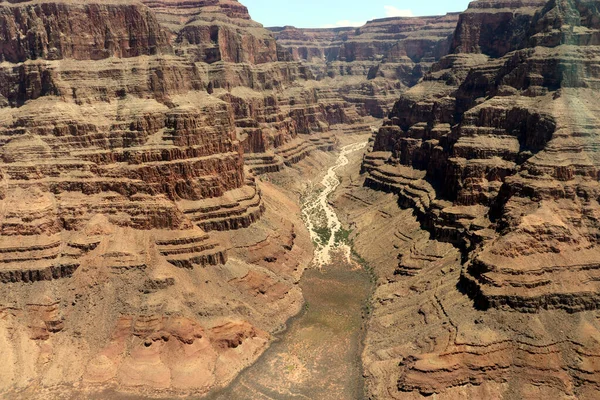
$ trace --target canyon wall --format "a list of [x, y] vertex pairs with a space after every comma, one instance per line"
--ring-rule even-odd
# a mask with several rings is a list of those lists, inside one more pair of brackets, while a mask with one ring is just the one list
[[269, 29], [274, 33], [278, 44], [292, 54], [293, 59], [303, 62], [324, 86], [337, 89], [339, 97], [356, 104], [364, 104], [368, 113], [378, 118], [385, 118], [402, 92], [417, 83], [433, 63], [449, 52], [453, 32], [458, 20], [458, 14], [448, 14], [444, 16], [404, 18], [390, 18], [373, 20], [358, 28], [302, 29], [289, 26]]
[[[268, 184], [259, 184], [244, 166], [244, 148], [251, 145], [240, 129], [244, 117], [236, 109], [235, 95], [247, 100], [259, 92], [258, 104], [267, 103], [282, 93], [261, 95], [267, 85], [288, 85], [302, 73], [300, 64], [278, 64], [275, 40], [248, 17], [244, 7], [233, 1], [188, 3], [202, 13], [181, 32], [167, 22], [171, 12], [157, 12], [137, 2], [101, 0], [83, 3], [58, 1], [0, 1], [0, 344], [4, 361], [0, 369], [0, 396], [34, 398], [76, 392], [85, 397], [91, 392], [117, 389], [146, 395], [203, 394], [230, 381], [267, 348], [273, 332], [300, 309], [303, 300], [296, 283], [310, 258], [311, 244], [295, 202]], [[309, 99], [298, 108], [276, 109], [277, 118], [291, 127], [284, 135], [313, 132], [311, 124], [327, 124], [324, 107]], [[205, 38], [204, 13], [246, 22], [249, 36], [241, 28], [217, 30], [218, 46]], [[319, 136], [306, 141], [315, 147], [332, 147], [333, 139]], [[186, 20], [187, 7], [180, 4], [178, 20]], [[226, 61], [213, 62], [203, 57], [218, 57]], [[168, 7], [176, 3], [167, 2], [152, 6]]]
[[312, 73], [302, 63], [292, 60], [291, 56], [277, 44], [272, 34], [250, 18], [247, 8], [236, 1], [184, 1], [143, 1], [156, 15], [161, 24], [168, 30], [173, 48], [176, 55], [192, 63], [202, 70], [207, 92], [229, 104], [238, 137], [246, 154], [246, 164], [256, 173], [275, 172], [302, 159], [314, 149], [331, 150], [336, 141], [328, 132], [338, 124], [342, 130], [346, 125], [362, 121], [366, 115], [361, 104], [351, 104], [315, 87]]
[[[402, 95], [374, 139], [373, 148], [363, 161], [367, 187], [396, 194], [400, 206], [413, 211], [403, 217], [414, 222], [389, 227], [398, 231], [399, 260], [376, 293], [376, 305], [363, 356], [369, 375], [369, 391], [377, 394], [386, 393], [395, 398], [415, 398], [435, 393], [441, 398], [597, 398], [600, 388], [596, 363], [600, 353], [596, 338], [600, 330], [596, 315], [600, 297], [597, 275], [600, 256], [598, 238], [599, 160], [597, 154], [598, 106], [595, 100], [598, 91], [600, 12], [597, 2], [570, 0], [472, 1], [468, 10], [460, 15], [449, 54], [433, 65], [421, 82]], [[402, 320], [416, 321], [409, 327], [390, 328]]]

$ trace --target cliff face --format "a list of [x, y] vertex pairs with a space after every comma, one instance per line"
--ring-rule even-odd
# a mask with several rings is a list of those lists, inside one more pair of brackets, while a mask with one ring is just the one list
[[251, 20], [250, 16], [246, 7], [234, 0], [212, 0], [190, 1], [183, 2], [175, 0], [156, 1], [150, 0], [141, 1], [155, 12], [161, 23], [171, 31], [179, 54], [186, 54], [191, 60], [212, 63], [220, 61], [238, 63], [246, 62], [253, 64], [267, 63], [277, 61], [277, 52], [275, 40], [261, 25]]
[[281, 28], [270, 28], [275, 34], [277, 41], [285, 48], [290, 50], [295, 59], [311, 62], [334, 61], [350, 62], [357, 61], [377, 61], [396, 62], [403, 61], [403, 57], [408, 57], [414, 62], [419, 62], [425, 58], [431, 62], [447, 54], [450, 48], [451, 36], [456, 26], [459, 14], [451, 13], [444, 16], [378, 19], [367, 22], [362, 28], [301, 29], [288, 26]]
[[[442, 394], [450, 398], [458, 393], [475, 398], [486, 390], [509, 396], [503, 385], [513, 386], [512, 393], [518, 397], [531, 397], [535, 381], [553, 389], [545, 395], [593, 398], [598, 392], [597, 371], [589, 362], [598, 355], [597, 345], [589, 339], [599, 331], [593, 311], [599, 307], [600, 291], [595, 277], [600, 258], [597, 236], [598, 162], [596, 147], [598, 107], [593, 99], [598, 88], [598, 8], [596, 2], [555, 0], [549, 1], [476, 1], [460, 16], [452, 44], [452, 52], [434, 65], [423, 81], [403, 95], [375, 138], [373, 152], [365, 157], [366, 185], [398, 194], [400, 206], [413, 208], [421, 226], [429, 231], [435, 243], [450, 242], [460, 250], [461, 272], [452, 275], [451, 259], [436, 251], [438, 261], [420, 256], [432, 247], [415, 246], [414, 257], [402, 256], [397, 268], [398, 282], [395, 287], [383, 285], [379, 293], [389, 295], [400, 288], [420, 284], [437, 271], [453, 279], [452, 288], [444, 279], [421, 293], [432, 298], [443, 313], [439, 321], [451, 324], [454, 332], [445, 347], [431, 346], [383, 357], [389, 363], [400, 361], [400, 366], [379, 374], [373, 366], [373, 387], [383, 391], [391, 378], [399, 391]], [[366, 359], [375, 367], [384, 351], [384, 332], [370, 334]], [[379, 325], [395, 310], [418, 306], [408, 301], [382, 302], [372, 324]], [[532, 313], [525, 327], [519, 313]], [[482, 385], [482, 389], [465, 387], [468, 382]], [[549, 366], [539, 381], [540, 365]], [[426, 339], [418, 334], [410, 340], [415, 343]], [[472, 299], [464, 305], [459, 292]], [[440, 334], [433, 334], [435, 343], [444, 340]], [[425, 320], [424, 325], [433, 328], [438, 323]], [[485, 328], [478, 325], [478, 318], [486, 319]], [[464, 314], [453, 312], [463, 306]]]
[[[254, 361], [268, 345], [270, 334], [301, 307], [301, 294], [294, 285], [310, 257], [310, 242], [300, 220], [289, 213], [299, 214], [293, 202], [267, 184], [260, 187], [244, 169], [243, 148], [236, 111], [225, 94], [214, 95], [216, 82], [236, 70], [216, 71], [181, 48], [177, 34], [165, 28], [151, 9], [129, 1], [79, 3], [56, 1], [0, 2], [0, 211], [0, 346], [5, 360], [0, 368], [0, 393], [6, 396], [38, 396], [30, 391], [45, 387], [59, 392], [62, 385], [77, 385], [82, 391], [112, 388], [140, 393], [200, 394], [229, 382], [245, 366]], [[245, 19], [244, 8], [236, 2], [198, 2], [193, 6], [226, 12], [222, 18]], [[237, 64], [244, 74], [239, 85], [262, 73], [244, 64]], [[273, 39], [258, 51], [276, 55]], [[244, 61], [263, 57], [244, 53]], [[274, 65], [270, 69], [287, 71], [286, 66]]]
[[135, 4], [104, 4], [100, 3], [75, 5], [61, 2], [49, 3], [40, 2], [24, 5], [19, 2], [12, 6], [3, 6], [0, 18], [0, 24], [2, 31], [0, 38], [0, 59], [12, 63], [38, 59], [55, 60], [66, 58], [81, 60], [95, 60], [113, 57], [125, 58], [169, 52], [170, 48], [167, 37], [154, 16], [145, 8]]
[[271, 28], [280, 46], [292, 54], [294, 60], [300, 60], [311, 69], [315, 77], [325, 85], [337, 88], [340, 97], [357, 104], [364, 103], [368, 114], [381, 118], [385, 117], [401, 93], [418, 82], [431, 65], [449, 51], [453, 32], [457, 24], [458, 14], [448, 14], [444, 16], [433, 17], [393, 18], [374, 20], [359, 28], [309, 29], [300, 29], [292, 27]]
[[[305, 157], [312, 149], [331, 149], [334, 141], [327, 133], [335, 124], [345, 129], [344, 124], [361, 121], [366, 115], [363, 104], [352, 104], [315, 86], [313, 73], [299, 62], [291, 60], [291, 55], [277, 44], [273, 35], [259, 24], [251, 20], [246, 7], [235, 1], [192, 1], [183, 3], [178, 1], [144, 1], [156, 14], [159, 21], [170, 33], [174, 54], [194, 64], [205, 75], [207, 92], [230, 104], [238, 137], [247, 156], [246, 163], [257, 173], [278, 171], [286, 164], [294, 163]], [[306, 134], [317, 134], [309, 139]]]

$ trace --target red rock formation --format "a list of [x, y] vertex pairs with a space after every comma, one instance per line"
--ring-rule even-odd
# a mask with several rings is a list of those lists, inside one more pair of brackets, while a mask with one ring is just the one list
[[174, 41], [179, 54], [185, 54], [195, 61], [212, 63], [220, 61], [238, 63], [245, 62], [257, 64], [277, 61], [277, 51], [275, 41], [261, 25], [251, 20], [246, 7], [234, 0], [206, 0], [181, 2], [176, 0], [168, 0], [162, 1], [146, 0], [142, 2], [156, 12], [158, 17], [165, 26], [169, 28], [176, 37]]
[[230, 104], [233, 117], [245, 152], [254, 154], [251, 164], [255, 172], [276, 171], [282, 163], [269, 161], [275, 149], [308, 134], [325, 132], [333, 125], [357, 121], [365, 115], [363, 104], [347, 102], [337, 96], [323, 95], [319, 89], [315, 89], [312, 72], [299, 62], [292, 62], [291, 55], [277, 45], [272, 34], [250, 18], [246, 8], [235, 1], [215, 1], [166, 2], [146, 1], [147, 5], [156, 12], [160, 23], [171, 32], [174, 53], [188, 60], [201, 70], [208, 82], [206, 86], [208, 92]]
[[[452, 45], [452, 53], [433, 66], [421, 82], [402, 96], [375, 139], [374, 153], [366, 158], [363, 168], [369, 172], [366, 185], [399, 194], [400, 206], [413, 208], [421, 224], [437, 240], [453, 243], [461, 250], [464, 266], [452, 289], [444, 283], [435, 286], [439, 320], [451, 323], [454, 333], [443, 347], [441, 335], [432, 335], [434, 343], [412, 354], [405, 350], [397, 379], [398, 391], [440, 393], [449, 398], [456, 394], [455, 388], [470, 384], [492, 387], [489, 382], [505, 383], [524, 382], [518, 395], [529, 398], [532, 381], [557, 391], [549, 397], [572, 396], [591, 399], [600, 390], [595, 379], [582, 379], [580, 373], [591, 378], [597, 373], [588, 360], [572, 364], [568, 361], [578, 353], [597, 358], [597, 346], [586, 339], [598, 332], [596, 326], [581, 330], [599, 304], [600, 290], [595, 277], [599, 259], [596, 215], [598, 186], [598, 165], [595, 146], [597, 108], [593, 100], [597, 88], [597, 57], [598, 8], [588, 1], [477, 1], [461, 14]], [[470, 307], [485, 311], [491, 321], [484, 326], [486, 340], [466, 332], [482, 330], [469, 321], [477, 312], [457, 316], [457, 288], [473, 300]], [[403, 275], [417, 275], [410, 284], [421, 282], [419, 265], [403, 257], [397, 270]], [[534, 313], [535, 335], [514, 316], [506, 316], [508, 311]], [[581, 314], [566, 318], [559, 333], [552, 326], [564, 316], [555, 308]], [[428, 263], [431, 275], [436, 273], [435, 263]], [[476, 399], [475, 389], [467, 391]], [[424, 340], [423, 334], [411, 340]]]
[[291, 51], [295, 59], [311, 62], [321, 62], [325, 60], [329, 62], [340, 61], [346, 62], [361, 61], [371, 61], [402, 62], [406, 56], [416, 63], [426, 58], [430, 62], [447, 54], [450, 45], [449, 40], [458, 20], [458, 13], [451, 13], [444, 16], [404, 18], [390, 18], [371, 20], [361, 28], [300, 29], [288, 26], [281, 28], [271, 28], [280, 44]]
[[227, 362], [227, 358], [231, 356], [229, 349], [238, 348], [238, 352], [243, 351], [250, 352], [262, 346], [268, 337], [266, 333], [257, 330], [246, 322], [230, 323], [212, 328], [208, 333], [194, 321], [184, 318], [170, 318], [153, 315], [143, 315], [135, 317], [125, 316], [118, 321], [110, 342], [88, 366], [85, 372], [84, 381], [89, 383], [98, 384], [112, 380], [116, 380], [126, 387], [146, 386], [156, 389], [173, 388], [188, 391], [209, 389], [215, 382], [214, 371]]
[[39, 59], [56, 60], [67, 58], [82, 60], [95, 60], [113, 57], [125, 58], [169, 52], [170, 47], [166, 33], [161, 28], [154, 15], [144, 7], [133, 3], [129, 4], [92, 3], [79, 5], [71, 3], [55, 2], [41, 2], [3, 1], [0, 17], [0, 24], [2, 31], [0, 37], [0, 59], [13, 63]]
[[[289, 246], [289, 236], [298, 234], [293, 226], [282, 226], [280, 214], [295, 209], [282, 195], [269, 192], [271, 208], [266, 211], [259, 185], [244, 171], [243, 148], [237, 125], [245, 117], [236, 113], [226, 93], [215, 87], [239, 66], [246, 72], [233, 86], [242, 86], [262, 73], [249, 64], [217, 63], [233, 66], [225, 73], [195, 59], [193, 48], [201, 52], [205, 43], [182, 43], [159, 14], [138, 3], [97, 1], [83, 5], [59, 1], [0, 2], [0, 167], [0, 346], [6, 363], [0, 369], [0, 396], [23, 396], [33, 382], [54, 392], [64, 383], [99, 390], [109, 388], [144, 393], [161, 389], [165, 395], [184, 392], [199, 395], [228, 382], [267, 347], [270, 333], [300, 309], [301, 295], [294, 284], [309, 258], [310, 243], [306, 231], [299, 230], [299, 246]], [[193, 2], [203, 15], [190, 17], [197, 22], [215, 15], [227, 26], [220, 34], [223, 57], [231, 61], [266, 62], [277, 58], [274, 38], [265, 44], [252, 35], [248, 40], [225, 20], [245, 21], [249, 32], [257, 26], [237, 2]], [[276, 230], [278, 235], [268, 243], [285, 257], [296, 259], [268, 275], [254, 260], [259, 250], [236, 252], [233, 242], [246, 240], [249, 248]], [[269, 307], [257, 307], [254, 288], [238, 286], [235, 280], [260, 272], [253, 285], [263, 280], [278, 287], [280, 294]], [[321, 117], [311, 118], [305, 110], [289, 110], [290, 135], [310, 133]], [[270, 65], [265, 71], [282, 71], [277, 77], [258, 79], [257, 86], [292, 80], [285, 74], [296, 67]], [[248, 42], [263, 46], [254, 53]], [[292, 214], [293, 224], [302, 226]]]

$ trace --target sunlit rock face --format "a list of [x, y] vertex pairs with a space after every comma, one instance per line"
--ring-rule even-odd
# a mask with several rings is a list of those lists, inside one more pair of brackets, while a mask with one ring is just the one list
[[476, 1], [463, 13], [436, 17], [377, 19], [360, 28], [323, 30], [265, 28], [251, 19], [245, 6], [234, 0], [162, 1], [0, 1], [0, 348], [4, 357], [0, 370], [0, 398], [60, 395], [125, 392], [143, 396], [199, 396], [228, 383], [266, 349], [273, 333], [301, 309], [302, 295], [296, 284], [311, 256], [312, 245], [300, 218], [297, 202], [255, 174], [275, 172], [301, 161], [317, 149], [332, 150], [337, 142], [332, 132], [364, 132], [380, 117], [388, 116], [363, 164], [366, 187], [396, 193], [403, 213], [387, 204], [379, 210], [379, 193], [363, 188], [363, 222], [379, 232], [378, 240], [357, 239], [358, 250], [377, 251], [385, 262], [365, 342], [363, 358], [368, 393], [374, 398], [417, 398], [434, 394], [440, 398], [598, 398], [598, 378], [598, 230], [597, 94], [600, 10], [596, 1]]
[[[600, 12], [596, 1], [476, 1], [460, 16], [449, 54], [436, 63], [420, 83], [403, 94], [376, 137], [373, 152], [364, 159], [367, 186], [399, 194], [400, 206], [414, 209], [421, 227], [429, 231], [433, 239], [454, 244], [460, 251], [461, 272], [447, 277], [452, 283], [440, 283], [435, 296], [444, 313], [439, 322], [451, 322], [456, 333], [445, 346], [424, 346], [417, 351], [401, 350], [400, 368], [390, 368], [373, 381], [379, 389], [390, 384], [378, 379], [391, 379], [397, 390], [413, 394], [438, 393], [449, 398], [460, 394], [474, 398], [480, 395], [534, 398], [536, 393], [553, 398], [594, 398], [598, 393], [597, 371], [592, 361], [598, 353], [595, 311], [600, 303], [598, 223], [599, 174], [597, 103]], [[412, 286], [427, 279], [419, 270], [425, 266], [436, 271], [431, 263], [420, 264], [404, 256], [398, 265], [398, 274], [412, 276]], [[374, 362], [385, 346], [376, 343], [385, 336], [382, 332], [372, 335], [370, 362]], [[409, 303], [400, 301], [381, 309], [380, 318]], [[423, 335], [417, 334], [411, 342], [427, 341]], [[487, 322], [473, 324], [481, 315]], [[455, 313], [457, 307], [464, 307], [464, 314]], [[383, 358], [398, 360], [399, 354]], [[433, 296], [433, 287], [423, 295]], [[432, 341], [440, 345], [440, 334]], [[533, 389], [537, 381], [544, 389]]]
[[[59, 394], [66, 384], [71, 390], [123, 390], [143, 394], [203, 394], [232, 380], [241, 369], [250, 364], [267, 348], [271, 333], [300, 309], [301, 295], [295, 284], [310, 257], [311, 244], [300, 220], [294, 216], [297, 205], [272, 187], [263, 190], [244, 167], [244, 147], [252, 147], [239, 126], [246, 117], [236, 110], [236, 94], [260, 93], [270, 80], [289, 83], [300, 67], [274, 63], [278, 57], [274, 39], [248, 16], [245, 7], [236, 2], [198, 2], [176, 8], [194, 14], [197, 22], [181, 22], [190, 32], [178, 32], [164, 20], [165, 15], [136, 1], [100, 1], [88, 2], [58, 1], [0, 2], [0, 310], [0, 348], [4, 357], [0, 372], [0, 396], [36, 396], [39, 388]], [[301, 131], [308, 136], [312, 131], [308, 109], [321, 107], [309, 97], [303, 110], [282, 110], [290, 128], [281, 142], [292, 141]], [[197, 11], [226, 26], [217, 30], [222, 62], [212, 64], [198, 56], [215, 44], [207, 38]], [[228, 90], [216, 87], [236, 71], [244, 71]], [[312, 148], [333, 146], [333, 140], [317, 136]], [[313, 124], [326, 131], [325, 115], [317, 115]], [[243, 86], [260, 74], [264, 78], [254, 88]], [[271, 62], [264, 72], [255, 65]], [[277, 98], [278, 93], [268, 93], [263, 99]], [[28, 395], [34, 381], [36, 394]], [[266, 211], [265, 196], [271, 207]]]
[[329, 132], [335, 125], [344, 130], [350, 129], [347, 125], [361, 122], [368, 116], [367, 101], [351, 102], [330, 89], [317, 84], [311, 71], [277, 43], [271, 32], [251, 19], [246, 8], [236, 1], [192, 1], [188, 2], [172, 1], [143, 1], [156, 15], [161, 24], [170, 34], [170, 42], [176, 55], [187, 60], [198, 68], [206, 82], [206, 90], [214, 96], [230, 104], [237, 135], [246, 154], [246, 164], [256, 173], [280, 171], [285, 165], [295, 164], [316, 149], [328, 150], [332, 148], [334, 141]]
[[275, 28], [270, 28], [276, 38], [279, 45], [290, 53], [294, 60], [302, 60], [310, 69], [316, 78], [333, 88], [339, 87], [339, 96], [355, 103], [364, 103], [368, 114], [378, 117], [385, 117], [401, 93], [418, 82], [431, 65], [449, 52], [453, 33], [458, 20], [458, 13], [433, 17], [391, 18], [374, 20], [359, 28], [303, 29], [288, 26]]
[[234, 0], [220, 0], [178, 1], [169, 0], [161, 1], [145, 0], [141, 2], [146, 4], [156, 15], [163, 25], [169, 29], [174, 36], [174, 40], [179, 51], [187, 54], [195, 60], [211, 63], [220, 61], [238, 63], [246, 62], [254, 64], [268, 63], [277, 61], [277, 53], [275, 40], [260, 24], [252, 20], [246, 7]]

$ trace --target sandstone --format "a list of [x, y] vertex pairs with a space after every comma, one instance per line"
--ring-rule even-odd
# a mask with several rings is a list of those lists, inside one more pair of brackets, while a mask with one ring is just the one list
[[[534, 398], [532, 385], [541, 384], [543, 396], [593, 398], [599, 389], [594, 379], [578, 386], [580, 369], [575, 372], [566, 360], [586, 347], [585, 354], [596, 354], [596, 346], [584, 340], [596, 327], [581, 333], [581, 325], [593, 318], [598, 290], [594, 282], [597, 248], [590, 211], [594, 209], [597, 178], [593, 139], [595, 107], [591, 99], [596, 77], [588, 68], [597, 62], [595, 39], [596, 23], [592, 21], [597, 9], [587, 2], [505, 1], [477, 1], [459, 17], [449, 54], [432, 66], [421, 82], [403, 94], [374, 140], [373, 152], [365, 157], [362, 167], [368, 187], [397, 194], [399, 206], [413, 210], [421, 229], [427, 230], [435, 244], [424, 245], [412, 238], [402, 248], [394, 282], [380, 287], [381, 304], [373, 316], [372, 329], [365, 354], [374, 393], [388, 392], [394, 397], [436, 394], [442, 398], [478, 398], [486, 391], [490, 397], [508, 396], [503, 385], [515, 386], [514, 397]], [[438, 333], [416, 333], [411, 340], [397, 340], [404, 334], [383, 334], [402, 320], [411, 320], [410, 311], [425, 318], [411, 329], [421, 332], [440, 322]], [[419, 296], [431, 296], [432, 308], [395, 297], [415, 289]], [[440, 242], [452, 243], [460, 253], [460, 262], [453, 263], [440, 248]], [[531, 313], [525, 328], [519, 313]], [[558, 65], [579, 66], [568, 69]]]
[[[332, 125], [355, 122], [367, 115], [361, 102], [349, 103], [337, 96], [329, 97], [321, 94], [313, 85], [313, 73], [298, 61], [294, 62], [291, 56], [278, 44], [271, 32], [250, 19], [247, 9], [236, 1], [189, 1], [183, 5], [178, 2], [166, 1], [162, 2], [144, 1], [156, 14], [158, 19], [171, 34], [171, 44], [176, 54], [194, 64], [203, 74], [205, 86], [208, 92], [230, 104], [238, 136], [246, 153], [263, 153], [271, 151], [303, 135], [329, 130]], [[254, 171], [260, 173], [278, 170], [273, 165], [279, 162], [266, 159], [259, 154], [250, 165]]]
[[[7, 363], [1, 370], [0, 394], [11, 397], [31, 390], [31, 381], [54, 394], [65, 384], [87, 389], [171, 394], [183, 392], [201, 395], [232, 380], [241, 369], [253, 362], [267, 347], [271, 333], [300, 309], [301, 295], [294, 285], [309, 260], [310, 243], [299, 219], [292, 216], [292, 225], [282, 224], [284, 194], [271, 190], [268, 195], [272, 209], [267, 211], [260, 184], [244, 167], [244, 150], [272, 151], [304, 134], [311, 149], [331, 149], [335, 141], [331, 135], [310, 138], [312, 131], [322, 132], [341, 120], [335, 106], [320, 104], [313, 89], [302, 87], [310, 76], [300, 64], [277, 60], [281, 54], [272, 35], [249, 17], [246, 8], [234, 0], [187, 2], [95, 2], [83, 4], [62, 1], [0, 2], [0, 121], [0, 285], [2, 310], [12, 310], [2, 322], [0, 337], [19, 332], [9, 343], [2, 341]], [[255, 305], [257, 281], [238, 285], [228, 271], [241, 264], [249, 269], [247, 273], [269, 282], [272, 304], [260, 308]], [[266, 276], [261, 265], [266, 255], [247, 230], [273, 235], [266, 248], [275, 248], [282, 263]], [[259, 135], [276, 138], [264, 146], [242, 131], [250, 119], [260, 120]], [[253, 91], [261, 100], [250, 114], [242, 114], [241, 109], [255, 103], [244, 91]], [[294, 105], [283, 93], [288, 86], [303, 100]], [[230, 243], [245, 240], [248, 251], [239, 251]], [[289, 244], [299, 234], [302, 247]], [[297, 206], [289, 202], [284, 213]]]

